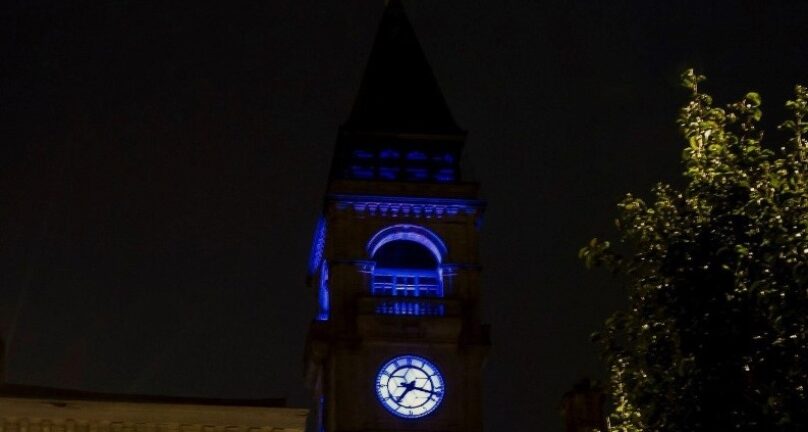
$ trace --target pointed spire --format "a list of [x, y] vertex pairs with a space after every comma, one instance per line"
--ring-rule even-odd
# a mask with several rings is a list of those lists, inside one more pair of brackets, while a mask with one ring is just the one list
[[418, 134], [463, 134], [462, 130], [455, 123], [430, 67], [417, 39], [400, 0], [390, 0], [387, 4], [376, 37], [354, 107], [343, 129], [361, 132], [411, 133]]

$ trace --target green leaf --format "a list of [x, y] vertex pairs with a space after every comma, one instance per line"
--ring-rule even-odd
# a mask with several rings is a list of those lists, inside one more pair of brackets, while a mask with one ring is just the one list
[[[805, 388], [808, 381], [808, 363], [804, 359], [808, 338], [808, 172], [808, 88], [796, 85], [794, 100], [787, 103], [792, 116], [780, 125], [790, 136], [771, 135], [783, 141], [763, 142], [763, 132], [755, 129], [762, 116], [760, 95], [753, 91], [724, 110], [711, 107], [712, 99], [697, 86], [703, 79], [691, 69], [682, 74], [682, 83], [691, 90], [690, 101], [682, 108], [677, 122], [683, 134], [681, 159], [685, 169], [681, 188], [660, 185], [652, 189], [648, 203], [628, 194], [618, 205], [616, 246], [623, 254], [618, 258], [608, 242], [594, 239], [578, 253], [588, 267], [604, 265], [618, 277], [626, 297], [626, 308], [611, 315], [595, 339], [603, 349], [603, 357], [610, 372], [612, 408], [610, 431], [642, 432], [719, 431], [729, 430], [782, 432], [808, 429]], [[711, 389], [720, 389], [720, 404], [710, 404], [716, 394]], [[770, 148], [784, 149], [776, 155]]]
[[745, 99], [752, 107], [757, 107], [761, 105], [761, 98], [759, 94], [755, 92], [750, 92], [746, 94]]

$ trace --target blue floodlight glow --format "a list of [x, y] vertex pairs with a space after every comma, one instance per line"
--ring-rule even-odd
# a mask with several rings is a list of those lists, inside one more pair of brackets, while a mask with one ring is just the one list
[[408, 180], [424, 180], [428, 179], [428, 170], [425, 168], [408, 168], [406, 169]]
[[377, 374], [375, 385], [377, 396], [380, 403], [388, 411], [396, 416], [407, 419], [414, 419], [426, 416], [435, 411], [441, 403], [445, 394], [445, 381], [437, 366], [430, 361], [422, 357], [414, 355], [403, 355], [392, 359], [382, 365]]
[[373, 257], [380, 247], [392, 241], [401, 240], [406, 240], [416, 242], [428, 248], [434, 255], [438, 263], [441, 263], [447, 252], [447, 249], [442, 239], [433, 232], [421, 226], [408, 224], [397, 224], [385, 228], [377, 232], [369, 241], [366, 248], [369, 256]]
[[381, 315], [398, 315], [421, 316], [443, 316], [445, 313], [445, 305], [429, 303], [418, 301], [406, 300], [408, 301], [386, 301], [380, 303], [376, 306], [375, 313]]
[[321, 268], [321, 272], [319, 280], [318, 297], [318, 309], [317, 320], [322, 321], [327, 321], [330, 316], [330, 302], [328, 284], [328, 267], [327, 262], [323, 262]]
[[440, 182], [450, 182], [455, 180], [455, 170], [452, 168], [444, 168], [437, 171], [435, 175], [435, 179]]
[[433, 156], [433, 160], [437, 162], [442, 162], [448, 164], [453, 164], [455, 160], [454, 156], [450, 153], [446, 153], [444, 154], [440, 154]]
[[373, 272], [373, 277], [371, 293], [375, 296], [431, 297], [443, 297], [443, 291], [441, 274], [435, 269], [427, 270], [423, 269], [401, 268], [386, 268], [377, 266]]
[[427, 155], [423, 152], [419, 151], [411, 151], [406, 155], [407, 160], [416, 161], [426, 160], [427, 159]]
[[392, 297], [376, 305], [375, 313], [385, 315], [441, 316], [445, 314], [445, 306], [430, 299], [443, 297], [443, 276], [440, 264], [446, 255], [446, 247], [442, 240], [431, 231], [421, 226], [405, 224], [397, 224], [381, 230], [372, 237], [367, 246], [368, 253], [373, 262], [370, 292], [373, 296]]
[[310, 253], [308, 270], [310, 275], [314, 274], [322, 261], [324, 252], [326, 231], [326, 224], [324, 216], [320, 216], [317, 221], [312, 246]]
[[374, 176], [374, 171], [372, 167], [361, 166], [357, 165], [350, 166], [351, 177], [361, 179], [372, 179]]
[[397, 178], [400, 170], [398, 167], [379, 167], [379, 177], [383, 179], [389, 180], [393, 180]]
[[373, 153], [365, 150], [358, 149], [353, 151], [353, 152], [354, 157], [361, 159], [371, 159], [375, 156], [374, 155]]
[[400, 157], [400, 153], [398, 151], [391, 149], [386, 149], [381, 151], [380, 150], [379, 157], [382, 159], [397, 159]]

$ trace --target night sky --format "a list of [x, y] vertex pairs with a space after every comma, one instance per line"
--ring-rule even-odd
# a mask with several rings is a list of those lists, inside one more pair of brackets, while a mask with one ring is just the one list
[[[235, 398], [287, 397], [292, 407], [308, 404], [301, 377], [304, 338], [315, 308], [315, 293], [304, 285], [312, 232], [321, 204], [338, 127], [349, 114], [383, 8], [383, 1], [272, 0], [245, 4], [219, 2], [17, 1], [0, 5], [0, 332], [8, 343], [8, 382], [109, 392]], [[673, 120], [687, 93], [678, 86], [678, 74], [690, 65], [709, 77], [705, 88], [724, 104], [753, 89], [762, 92], [769, 143], [784, 139], [773, 127], [784, 117], [783, 103], [796, 82], [808, 83], [808, 1], [511, 1], [411, 0], [404, 5], [458, 124], [469, 131], [464, 169], [481, 184], [488, 207], [483, 228], [484, 303], [494, 342], [486, 369], [486, 430], [561, 431], [560, 396], [582, 377], [603, 375], [590, 335], [622, 301], [618, 285], [604, 272], [586, 272], [575, 254], [592, 236], [612, 236], [616, 201], [629, 190], [642, 194], [658, 180], [677, 181], [682, 143]]]

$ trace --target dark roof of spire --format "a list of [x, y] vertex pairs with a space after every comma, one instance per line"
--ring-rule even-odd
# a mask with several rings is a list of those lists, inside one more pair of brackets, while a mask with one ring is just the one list
[[365, 132], [417, 133], [430, 134], [455, 134], [462, 133], [453, 118], [403, 8], [401, 0], [390, 0], [385, 9], [351, 115], [344, 127], [350, 130]]

